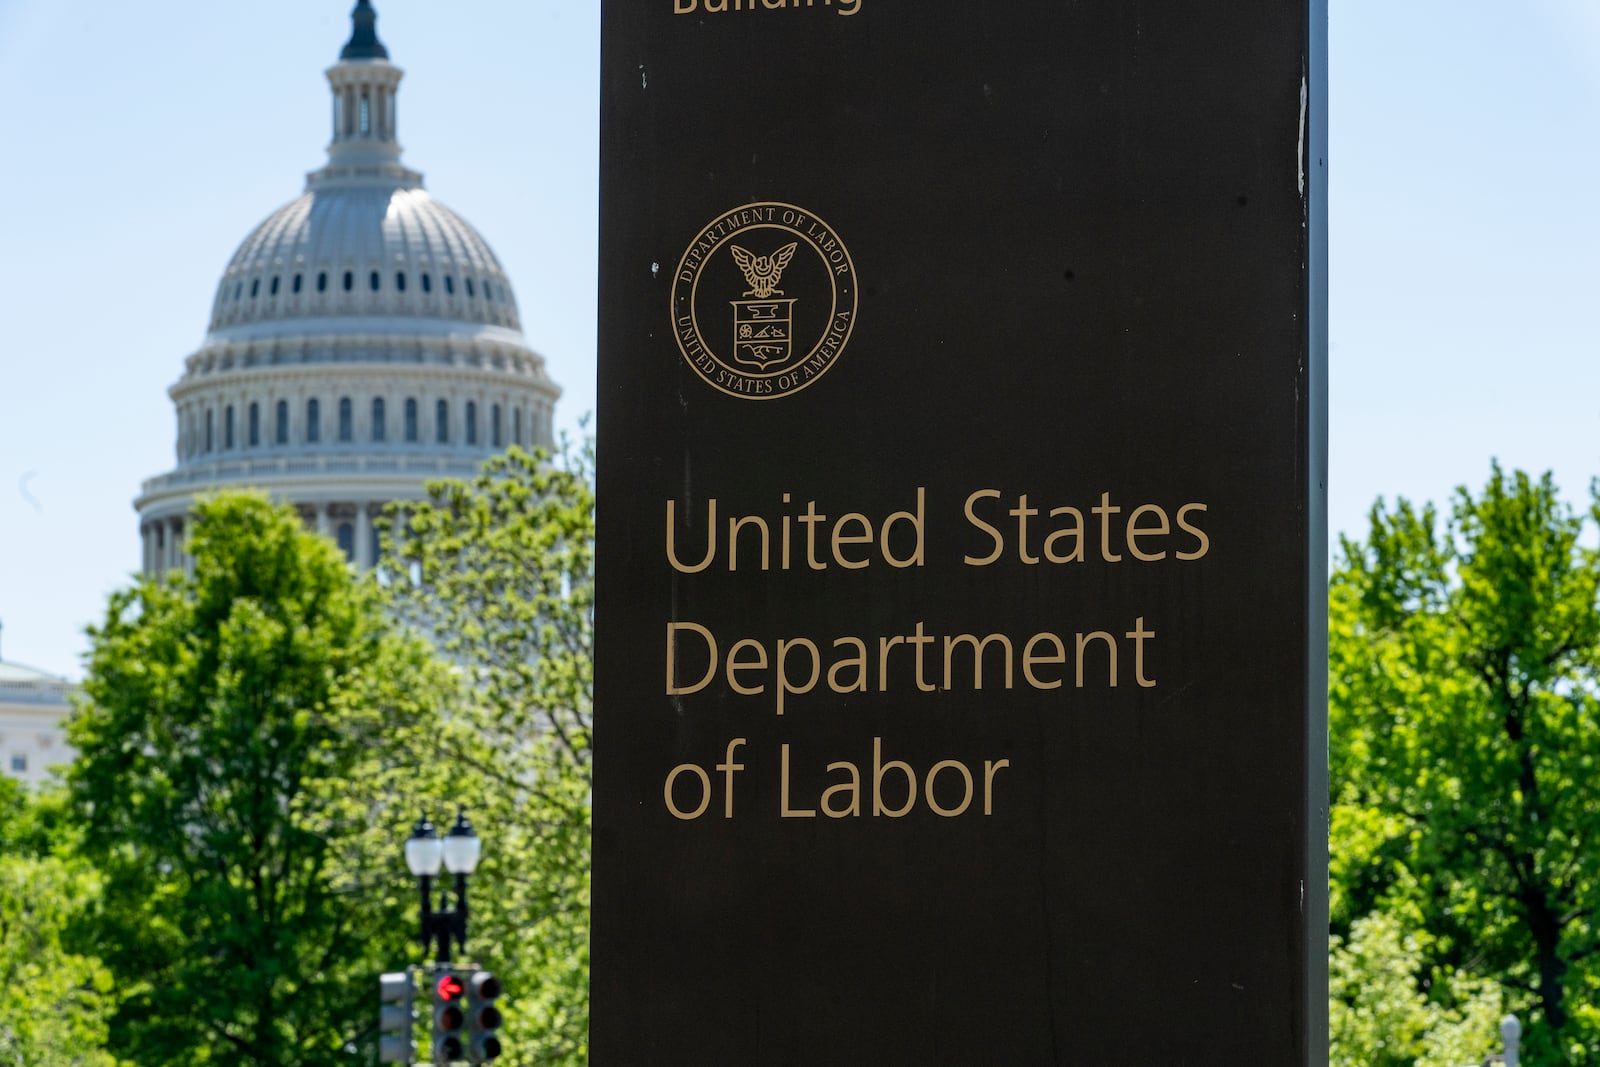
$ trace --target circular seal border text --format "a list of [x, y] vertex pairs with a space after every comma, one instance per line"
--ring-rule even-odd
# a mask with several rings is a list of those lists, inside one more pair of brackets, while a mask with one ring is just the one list
[[[694, 236], [674, 272], [671, 296], [671, 320], [675, 339], [682, 357], [708, 385], [728, 395], [744, 399], [773, 399], [800, 391], [821, 377], [838, 359], [853, 332], [857, 310], [858, 289], [854, 262], [835, 230], [815, 214], [791, 204], [774, 201], [748, 203], [717, 216]], [[759, 228], [791, 234], [821, 260], [832, 285], [827, 326], [802, 359], [785, 359], [780, 370], [752, 372], [719, 355], [702, 332], [695, 303], [703, 268], [725, 245], [739, 235]]]

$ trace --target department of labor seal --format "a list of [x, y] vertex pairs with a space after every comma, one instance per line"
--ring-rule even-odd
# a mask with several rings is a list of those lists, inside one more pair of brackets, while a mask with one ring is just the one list
[[854, 329], [858, 295], [854, 264], [835, 231], [814, 214], [783, 202], [745, 204], [714, 219], [694, 237], [675, 271], [671, 297], [673, 331], [684, 360], [711, 386], [727, 394], [747, 399], [769, 399], [797, 392], [818, 379], [838, 360]]

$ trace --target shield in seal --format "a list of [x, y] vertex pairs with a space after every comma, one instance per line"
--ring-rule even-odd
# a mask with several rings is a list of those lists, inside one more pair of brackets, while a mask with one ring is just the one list
[[788, 360], [792, 351], [792, 312], [796, 298], [729, 301], [733, 308], [735, 338], [734, 357], [738, 362], [761, 369]]

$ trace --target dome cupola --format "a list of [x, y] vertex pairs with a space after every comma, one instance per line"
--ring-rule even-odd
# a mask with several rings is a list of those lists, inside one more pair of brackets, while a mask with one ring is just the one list
[[401, 149], [396, 136], [396, 97], [403, 71], [389, 62], [387, 48], [376, 38], [376, 13], [367, 0], [359, 0], [352, 13], [352, 37], [340, 52], [339, 61], [325, 72], [333, 95], [332, 128], [328, 165], [308, 177], [308, 188], [352, 178], [393, 180], [401, 184], [421, 186], [421, 175], [398, 166]]

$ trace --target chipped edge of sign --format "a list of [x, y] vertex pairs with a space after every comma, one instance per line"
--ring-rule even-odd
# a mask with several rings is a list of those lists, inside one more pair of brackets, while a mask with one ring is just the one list
[[1304, 197], [1306, 190], [1305, 160], [1308, 111], [1308, 84], [1306, 76], [1302, 74], [1299, 98], [1300, 103], [1299, 128], [1297, 147], [1297, 167], [1299, 196]]

